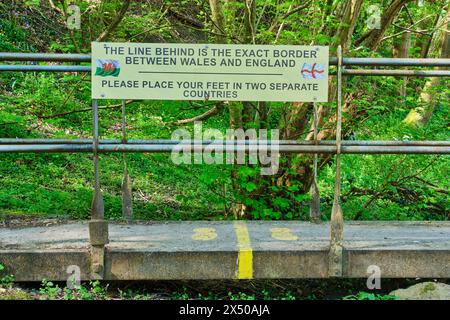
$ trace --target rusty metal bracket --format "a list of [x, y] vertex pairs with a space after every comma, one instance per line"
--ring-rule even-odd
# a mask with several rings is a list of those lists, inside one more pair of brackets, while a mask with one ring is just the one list
[[[313, 163], [313, 179], [310, 190], [311, 196], [312, 198], [310, 204], [310, 218], [312, 222], [320, 222], [320, 192], [318, 186], [317, 176], [318, 168], [318, 155], [319, 154], [315, 153]], [[314, 145], [318, 145], [318, 114], [317, 105], [314, 100], [313, 107], [313, 129]]]
[[100, 187], [100, 179], [99, 156], [98, 152], [99, 142], [98, 106], [97, 100], [92, 100], [93, 116], [93, 152], [94, 174], [94, 193], [91, 212], [91, 220], [89, 223], [89, 232], [91, 248], [91, 279], [103, 279], [104, 275], [104, 264], [105, 246], [108, 242], [108, 222], [104, 220], [104, 203], [102, 193]]
[[330, 240], [329, 263], [329, 277], [341, 277], [343, 274], [343, 231], [344, 223], [342, 209], [340, 205], [341, 179], [341, 142], [342, 120], [342, 47], [338, 45], [337, 52], [338, 63], [337, 68], [337, 108], [336, 115], [337, 119], [336, 130], [336, 166], [335, 189], [330, 225]]

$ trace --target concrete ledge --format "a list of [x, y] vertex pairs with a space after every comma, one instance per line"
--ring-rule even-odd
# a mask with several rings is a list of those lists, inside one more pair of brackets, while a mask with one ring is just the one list
[[80, 251], [72, 250], [62, 251], [40, 250], [27, 251], [5, 250], [0, 250], [0, 263], [5, 266], [5, 272], [8, 274], [13, 274], [15, 281], [36, 281], [40, 282], [44, 279], [56, 281], [66, 281], [70, 275], [66, 272], [69, 266], [75, 265], [80, 267], [80, 275], [82, 280], [89, 280], [90, 260], [90, 256], [88, 250]]
[[[326, 278], [328, 269], [328, 243], [329, 225], [295, 221], [255, 221], [241, 222], [239, 227], [248, 233], [245, 243], [236, 234], [236, 225], [232, 222], [177, 222], [141, 224], [110, 224], [110, 243], [106, 246], [105, 259], [105, 280], [167, 280], [204, 279], [241, 279], [240, 271], [243, 263], [250, 278], [261, 279], [290, 278]], [[380, 268], [382, 277], [399, 278], [429, 277], [434, 278], [450, 278], [450, 222], [421, 223], [415, 222], [346, 222], [344, 230], [344, 278], [368, 277], [367, 268], [373, 264]], [[12, 229], [0, 227], [0, 263], [5, 266], [7, 272], [14, 275], [17, 281], [40, 281], [45, 278], [56, 281], [67, 281], [67, 268], [72, 265], [80, 266], [82, 280], [89, 280], [90, 260], [88, 226], [84, 221], [54, 226]]]
[[107, 252], [106, 257], [105, 274], [105, 278], [109, 280], [139, 280], [143, 279], [152, 280], [214, 279], [231, 279], [235, 278], [235, 273], [237, 256], [237, 252], [217, 252], [213, 251], [203, 252], [135, 252], [137, 251], [127, 252], [111, 250]]
[[302, 251], [288, 251], [262, 252], [258, 251], [254, 252], [254, 277], [262, 279], [293, 278], [323, 278], [327, 277], [328, 271], [328, 247], [326, 250]]
[[344, 257], [346, 266], [344, 268], [346, 277], [367, 277], [367, 268], [371, 265], [375, 265], [379, 267], [382, 273], [382, 277], [389, 278], [450, 278], [450, 249], [435, 250], [434, 249], [423, 249], [383, 250], [366, 250], [362, 249], [354, 250], [349, 250], [344, 253]]

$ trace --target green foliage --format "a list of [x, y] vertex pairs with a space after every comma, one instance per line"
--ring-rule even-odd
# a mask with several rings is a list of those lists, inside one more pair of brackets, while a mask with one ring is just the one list
[[12, 20], [4, 19], [0, 18], [0, 52], [18, 52], [29, 51], [33, 48], [27, 43], [27, 36], [25, 31], [21, 28]]
[[354, 295], [352, 295], [346, 296], [341, 299], [345, 300], [395, 300], [395, 296], [390, 295], [386, 295], [371, 293], [370, 293], [362, 291]]
[[151, 300], [153, 297], [153, 295], [139, 290], [135, 290], [131, 288], [125, 289], [127, 290], [122, 290], [118, 287], [119, 295], [120, 299], [127, 300]]
[[247, 207], [250, 218], [268, 220], [303, 219], [307, 218], [308, 206], [310, 199], [310, 195], [302, 192], [302, 186], [300, 182], [294, 180], [288, 185], [275, 185], [273, 176], [260, 176], [261, 168], [258, 166], [240, 166], [237, 172], [235, 181], [240, 191], [235, 194], [235, 201], [242, 203]]
[[87, 286], [82, 284], [78, 287], [71, 289], [66, 286], [63, 291], [64, 293], [63, 299], [67, 300], [103, 300], [108, 299], [107, 290], [107, 286], [103, 286], [98, 280], [89, 282], [89, 286]]
[[[0, 175], [3, 185], [0, 195], [0, 207], [6, 212], [38, 213], [84, 219], [88, 217], [92, 193], [92, 162], [89, 155], [77, 154], [3, 154], [0, 158]], [[133, 184], [134, 196], [134, 211], [138, 219], [199, 219], [222, 212], [224, 204], [222, 196], [223, 188], [209, 178], [197, 180], [191, 176], [216, 177], [226, 183], [227, 172], [221, 166], [191, 165], [173, 166], [169, 155], [162, 154], [129, 154], [128, 165]], [[37, 116], [46, 116], [86, 108], [89, 112], [89, 83], [83, 82], [83, 76], [64, 76], [48, 74], [40, 74], [37, 78], [28, 73], [23, 81], [16, 86], [14, 92], [16, 99], [0, 101], [0, 114], [8, 115], [1, 121], [18, 123], [0, 127], [0, 137], [43, 137], [66, 138], [87, 137], [91, 136], [91, 112], [74, 113], [61, 118], [49, 119], [43, 126], [31, 131], [26, 129], [29, 123], [37, 122]], [[189, 104], [181, 105], [175, 102], [163, 102], [159, 103], [136, 103], [128, 107], [127, 117], [131, 127], [129, 133], [129, 138], [170, 138], [171, 131], [161, 120], [170, 121], [180, 114], [179, 108], [187, 108], [180, 116], [190, 117], [196, 111], [189, 110]], [[101, 155], [102, 182], [106, 207], [106, 215], [111, 218], [119, 218], [121, 214], [121, 197], [122, 165], [121, 154]], [[101, 132], [102, 138], [120, 138], [120, 110], [101, 110], [100, 115]]]
[[195, 294], [183, 286], [181, 290], [173, 292], [172, 291], [171, 298], [177, 300], [188, 300], [192, 299], [205, 300], [216, 300], [220, 299], [231, 300], [295, 300], [299, 297], [289, 290], [276, 290], [273, 288], [262, 289], [259, 293], [252, 293], [240, 291], [235, 292], [229, 291], [224, 294], [216, 292], [200, 293]]
[[228, 295], [229, 300], [256, 300], [256, 296], [253, 294], [249, 294], [251, 295], [241, 292], [237, 292], [239, 293], [234, 294], [231, 292], [229, 292]]
[[57, 285], [56, 285], [52, 282], [45, 279], [43, 279], [41, 283], [41, 286], [39, 290], [40, 296], [41, 294], [40, 298], [44, 300], [53, 300], [57, 298], [62, 291], [62, 289]]
[[190, 295], [187, 288], [183, 286], [182, 291], [178, 292], [173, 292], [172, 295], [173, 299], [178, 300], [188, 300], [190, 299]]
[[77, 287], [71, 288], [65, 287], [61, 288], [56, 284], [45, 279], [41, 282], [41, 288], [39, 289], [40, 299], [46, 299], [53, 300], [57, 299], [74, 300], [104, 300], [108, 298], [107, 286], [103, 286], [99, 281], [90, 281], [88, 285], [82, 284]]
[[11, 288], [13, 284], [14, 278], [14, 276], [12, 275], [3, 275], [5, 268], [1, 263], [0, 266], [0, 287], [7, 288]]
[[[232, 218], [236, 206], [241, 205], [246, 208], [244, 219], [307, 219], [310, 199], [307, 182], [311, 169], [309, 156], [281, 156], [281, 170], [277, 176], [262, 177], [259, 165], [174, 165], [167, 154], [129, 154], [127, 160], [132, 181], [134, 212], [138, 219], [188, 220]], [[352, 155], [343, 157], [342, 204], [347, 219], [363, 219], [438, 220], [447, 219], [450, 209], [448, 176], [449, 158], [444, 156], [434, 160], [433, 156]], [[71, 73], [0, 73], [0, 138], [85, 138], [91, 136], [90, 83], [89, 76]], [[88, 154], [1, 154], [0, 159], [0, 209], [3, 214], [35, 214], [83, 219], [88, 217], [92, 193], [92, 160]], [[399, 96], [398, 89], [405, 81], [394, 77], [346, 77], [346, 91], [354, 94], [351, 106], [357, 110], [356, 114], [344, 114], [345, 139], [372, 140], [448, 140], [448, 81], [432, 89], [432, 95], [439, 100], [430, 122], [423, 128], [405, 126], [402, 122], [407, 113], [418, 105], [418, 95], [427, 78], [409, 78], [406, 84], [406, 97]], [[0, 51], [34, 51], [38, 43], [39, 50], [61, 52], [90, 52], [90, 43], [109, 25], [121, 6], [122, 1], [77, 2], [82, 12], [82, 29], [68, 32], [60, 12], [33, 1], [0, 4]], [[109, 41], [176, 42], [216, 42], [207, 2], [197, 1], [167, 1], [173, 13], [153, 2], [132, 2], [129, 12], [109, 37]], [[256, 18], [255, 43], [260, 44], [317, 44], [335, 46], [335, 28], [344, 25], [336, 11], [340, 1], [312, 1], [302, 9], [290, 14], [288, 10], [303, 5], [299, 2], [270, 0], [256, 3]], [[184, 118], [192, 118], [210, 109], [211, 104], [167, 101], [133, 102], [127, 106], [128, 138], [169, 138], [177, 127], [167, 123]], [[409, 27], [410, 21], [424, 19], [417, 28], [426, 30], [445, 9], [436, 2], [428, 2], [422, 7], [411, 1], [407, 10], [401, 10], [395, 20], [397, 26], [391, 25], [386, 32], [386, 38], [374, 53], [363, 45], [349, 47], [347, 55], [361, 57], [391, 57], [393, 44], [399, 41], [398, 26]], [[101, 175], [107, 218], [121, 219], [121, 202], [122, 160], [119, 154], [101, 155]], [[245, 42], [245, 17], [248, 10], [243, 1], [223, 2], [228, 43]], [[290, 126], [288, 118], [293, 106], [281, 103], [268, 103], [267, 123], [258, 122], [259, 113], [254, 106], [250, 119], [243, 124], [247, 128], [278, 128], [283, 131]], [[332, 159], [320, 168], [319, 185], [322, 211], [326, 220], [330, 212], [334, 189], [334, 164]], [[120, 138], [120, 108], [109, 108], [100, 110], [100, 132], [102, 138]], [[381, 1], [364, 2], [352, 36], [353, 43], [367, 33], [368, 6], [378, 4], [383, 10], [388, 3]], [[223, 131], [229, 127], [229, 104], [220, 114], [203, 122], [204, 128], [216, 128]], [[410, 54], [418, 58], [423, 34], [412, 33]], [[299, 173], [292, 168], [296, 161], [307, 163]], [[176, 17], [176, 12], [190, 16], [191, 22]], [[331, 102], [324, 105], [334, 114], [335, 103]], [[436, 56], [439, 49], [432, 47], [429, 56]], [[235, 102], [236, 107], [243, 109], [243, 103]], [[62, 11], [61, 1], [54, 4]], [[120, 101], [107, 101], [112, 106]], [[306, 131], [297, 138], [305, 139]], [[47, 28], [49, 18], [53, 28]], [[196, 21], [205, 27], [195, 26]], [[330, 119], [327, 114], [324, 124]]]

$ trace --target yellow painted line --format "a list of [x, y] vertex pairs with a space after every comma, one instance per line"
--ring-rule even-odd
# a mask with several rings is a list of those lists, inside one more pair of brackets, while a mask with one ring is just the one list
[[193, 240], [204, 241], [208, 241], [217, 238], [217, 234], [215, 228], [196, 228], [194, 230], [193, 228], [194, 235], [193, 233], [192, 238]]
[[293, 241], [298, 240], [298, 236], [295, 235], [290, 232], [292, 231], [288, 228], [271, 228], [272, 238], [277, 239], [275, 240], [289, 241]]
[[249, 235], [247, 227], [244, 221], [235, 221], [234, 224], [234, 228], [236, 235], [237, 240], [238, 256], [237, 265], [238, 263], [237, 274], [237, 279], [253, 279], [253, 253], [252, 249]]

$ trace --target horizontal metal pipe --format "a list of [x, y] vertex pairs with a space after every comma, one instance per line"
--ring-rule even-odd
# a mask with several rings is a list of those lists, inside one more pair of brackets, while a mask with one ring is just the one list
[[[314, 141], [310, 140], [253, 140], [182, 140], [184, 141], [165, 139], [128, 139], [126, 144], [168, 144], [170, 145], [183, 143], [184, 144], [242, 144], [246, 145], [265, 144], [292, 145], [315, 145]], [[450, 141], [416, 141], [406, 140], [394, 141], [366, 140], [343, 140], [341, 145], [354, 146], [450, 146]], [[94, 140], [90, 139], [42, 139], [0, 138], [0, 145], [5, 144], [39, 144], [92, 144]], [[122, 144], [122, 140], [118, 139], [102, 139], [98, 142], [101, 144]], [[334, 145], [336, 144], [335, 140], [320, 140], [316, 143], [319, 145]]]
[[[103, 144], [98, 147], [99, 153], [128, 152], [159, 153], [182, 152], [201, 152], [205, 151], [224, 152], [251, 152], [266, 151], [270, 150], [285, 153], [336, 153], [336, 146], [311, 145], [309, 146], [293, 145], [280, 145], [274, 148], [270, 145], [225, 145], [221, 144], [201, 145], [182, 144], [178, 145], [146, 145], [138, 144], [134, 145], [128, 144]], [[342, 153], [355, 154], [450, 154], [450, 147], [436, 146], [341, 146]], [[67, 145], [61, 144], [59, 145], [0, 145], [0, 153], [20, 153], [24, 152], [31, 153], [52, 153], [67, 152], [71, 153], [88, 152], [93, 152], [93, 145]]]
[[[399, 58], [363, 58], [343, 57], [343, 66], [442, 66], [440, 67], [450, 66], [450, 59], [443, 59]], [[72, 62], [91, 62], [91, 54], [69, 54], [47, 53], [22, 53], [0, 52], [0, 61], [49, 61]], [[329, 62], [330, 65], [337, 65], [337, 57], [330, 57]]]
[[[443, 77], [450, 76], [450, 71], [446, 70], [397, 70], [375, 69], [343, 69], [343, 75], [368, 76], [415, 76], [424, 77], [428, 76], [439, 77]], [[91, 66], [79, 66], [57, 65], [0, 65], [0, 72], [84, 72], [91, 73]], [[330, 75], [335, 75], [337, 72], [330, 72]]]
[[[343, 65], [346, 66], [419, 66], [434, 66], [445, 67], [450, 66], [450, 59], [437, 59], [425, 58], [427, 59], [419, 58], [354, 58], [350, 57], [346, 58], [344, 56], [343, 61]], [[334, 58], [330, 58], [330, 65], [337, 65], [337, 58], [332, 57]]]
[[450, 70], [397, 70], [375, 69], [344, 69], [342, 74], [346, 75], [369, 76], [405, 76], [426, 77], [450, 77]]
[[[157, 153], [169, 153], [173, 151], [182, 151], [201, 152], [205, 150], [214, 150], [218, 152], [223, 151], [227, 152], [258, 151], [268, 150], [273, 149], [268, 145], [264, 146], [248, 145], [225, 145], [221, 144], [201, 145], [181, 144], [177, 145], [173, 144], [157, 144], [153, 145], [145, 144], [103, 144], [98, 147], [99, 152], [103, 153], [116, 152], [134, 152]], [[48, 152], [93, 152], [93, 146], [88, 144], [84, 145], [68, 145], [61, 144], [57, 145], [0, 145], [0, 153], [4, 153], [9, 152], [13, 153], [22, 152], [41, 153]], [[337, 149], [333, 146], [290, 146], [284, 145], [279, 147], [279, 152], [291, 152], [300, 151], [305, 153], [310, 152], [313, 148], [315, 152], [324, 153], [332, 153]]]
[[[0, 138], [0, 144], [91, 144], [93, 143], [93, 139], [59, 139], [33, 138]], [[115, 141], [120, 141], [117, 139], [115, 139]]]
[[0, 72], [91, 72], [91, 66], [80, 66], [58, 65], [0, 65]]
[[0, 145], [0, 153], [19, 153], [23, 152], [28, 153], [63, 153], [70, 152], [68, 153], [93, 152], [93, 146], [88, 144], [84, 145], [77, 145], [55, 144], [56, 145], [50, 144], [46, 144], [42, 145]]
[[[344, 140], [340, 143], [345, 146], [450, 146], [450, 141], [444, 140], [440, 141], [436, 140], [434, 141], [426, 140], [422, 141], [400, 140], [387, 141], [373, 140]], [[335, 145], [335, 140], [327, 140], [333, 143]]]
[[91, 62], [91, 54], [69, 54], [47, 53], [20, 53], [4, 52], [0, 52], [0, 61], [48, 61], [71, 62]]
[[450, 147], [436, 146], [342, 146], [342, 153], [347, 154], [450, 154]]

